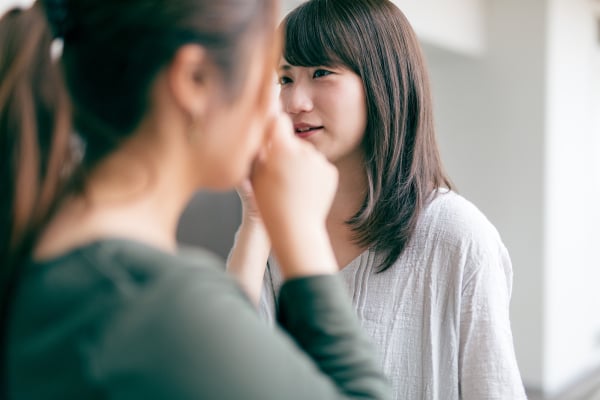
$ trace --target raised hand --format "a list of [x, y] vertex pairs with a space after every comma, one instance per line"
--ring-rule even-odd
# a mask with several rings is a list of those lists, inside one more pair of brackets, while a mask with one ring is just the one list
[[283, 275], [289, 277], [328, 273], [334, 273], [337, 268], [325, 226], [325, 221], [331, 206], [337, 186], [337, 170], [311, 145], [294, 136], [292, 126], [287, 116], [279, 114], [271, 125], [268, 143], [255, 162], [251, 180], [257, 206], [281, 266]]

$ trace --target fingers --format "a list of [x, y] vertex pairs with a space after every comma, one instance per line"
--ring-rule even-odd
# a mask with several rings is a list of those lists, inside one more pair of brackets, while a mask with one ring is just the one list
[[276, 115], [274, 115], [272, 120], [270, 121], [266, 138], [267, 145], [267, 149], [271, 147], [274, 141], [278, 145], [291, 143], [291, 141], [296, 139], [294, 133], [293, 125], [289, 117], [285, 114], [280, 112]]

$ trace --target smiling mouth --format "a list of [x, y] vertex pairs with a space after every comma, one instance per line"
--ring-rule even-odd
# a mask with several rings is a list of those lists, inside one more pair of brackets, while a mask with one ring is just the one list
[[322, 126], [320, 127], [313, 127], [299, 128], [295, 129], [295, 132], [298, 134], [304, 134], [324, 128]]

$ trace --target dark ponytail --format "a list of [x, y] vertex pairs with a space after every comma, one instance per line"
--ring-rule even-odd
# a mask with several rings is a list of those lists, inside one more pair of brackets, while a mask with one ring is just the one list
[[69, 135], [71, 130], [71, 107], [59, 64], [52, 59], [51, 48], [54, 38], [40, 2], [27, 10], [13, 9], [0, 18], [0, 186], [3, 192], [0, 198], [0, 257], [2, 264], [0, 271], [0, 282], [2, 294], [8, 288], [15, 266], [23, 255], [28, 253], [37, 230], [47, 217], [54, 204], [62, 185], [62, 177], [70, 159]]
[[0, 324], [0, 391], [5, 390], [5, 350], [6, 322], [8, 318], [10, 299], [17, 281], [18, 265], [29, 255], [38, 231], [50, 214], [64, 185], [62, 179], [69, 166], [70, 154], [71, 108], [59, 64], [52, 60], [51, 49], [54, 37], [39, 2], [27, 10], [13, 9], [0, 18], [0, 186], [1, 190], [0, 201]]

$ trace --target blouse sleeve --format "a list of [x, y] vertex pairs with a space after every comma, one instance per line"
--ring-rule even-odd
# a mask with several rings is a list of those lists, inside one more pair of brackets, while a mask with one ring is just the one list
[[258, 305], [258, 311], [260, 318], [271, 326], [275, 324], [276, 320], [276, 314], [278, 306], [277, 290], [276, 286], [280, 286], [276, 276], [273, 275], [277, 272], [268, 261], [265, 271], [261, 293]]
[[88, 374], [110, 399], [121, 400], [137, 398], [156, 399], [374, 399], [390, 399], [387, 382], [376, 366], [372, 349], [361, 333], [341, 284], [333, 275], [294, 279], [285, 283], [280, 294], [279, 317], [281, 328], [272, 329], [259, 320], [255, 310], [237, 286], [227, 280], [207, 280], [189, 279], [167, 288], [154, 288], [119, 305], [120, 312], [107, 323], [110, 327], [90, 363]]
[[463, 283], [460, 330], [460, 354], [459, 365], [461, 398], [465, 400], [504, 399], [518, 400], [526, 398], [515, 355], [509, 317], [509, 306], [512, 287], [512, 268], [507, 249], [500, 243], [497, 249], [470, 250], [466, 271], [470, 272]]

